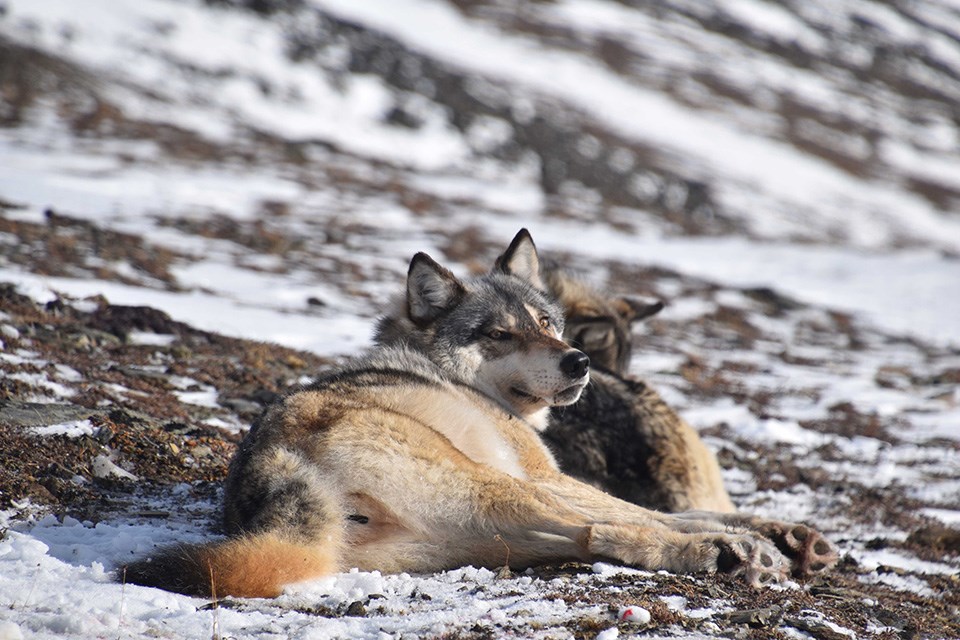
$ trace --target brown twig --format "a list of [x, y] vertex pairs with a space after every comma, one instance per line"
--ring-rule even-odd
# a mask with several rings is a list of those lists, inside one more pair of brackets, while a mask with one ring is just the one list
[[506, 551], [506, 555], [504, 565], [497, 571], [497, 577], [502, 579], [511, 578], [511, 573], [509, 565], [510, 555], [510, 548], [500, 534], [495, 534], [494, 539], [500, 542], [504, 547]]

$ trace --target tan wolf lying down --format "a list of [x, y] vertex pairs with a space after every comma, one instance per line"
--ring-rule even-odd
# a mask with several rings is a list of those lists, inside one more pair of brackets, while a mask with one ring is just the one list
[[551, 407], [575, 403], [589, 379], [588, 357], [560, 340], [564, 324], [561, 307], [545, 295], [536, 249], [528, 233], [522, 230], [488, 275], [463, 282], [421, 252], [411, 261], [405, 295], [378, 327], [378, 348], [275, 403], [252, 429], [233, 460], [225, 490], [225, 521], [229, 537], [204, 545], [182, 545], [161, 550], [121, 571], [127, 581], [198, 595], [277, 596], [287, 584], [353, 568], [391, 572], [429, 572], [467, 565], [498, 567], [508, 562], [516, 568], [557, 561], [603, 559], [652, 570], [732, 573], [755, 585], [779, 580], [789, 573], [806, 574], [833, 566], [837, 554], [822, 536], [806, 526], [765, 520], [743, 515], [698, 512], [670, 515], [648, 510], [613, 497], [560, 472], [537, 432], [544, 428]]

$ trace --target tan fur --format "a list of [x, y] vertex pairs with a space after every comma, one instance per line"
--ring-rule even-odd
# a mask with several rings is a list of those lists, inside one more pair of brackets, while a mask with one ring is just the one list
[[[408, 295], [419, 297], [407, 306], [420, 322], [417, 350], [402, 342], [383, 346], [274, 404], [245, 438], [231, 466], [225, 493], [225, 522], [231, 537], [208, 545], [174, 547], [127, 566], [129, 581], [196, 594], [209, 594], [212, 585], [219, 595], [274, 596], [290, 583], [351, 568], [389, 572], [427, 572], [469, 565], [496, 567], [507, 563], [520, 567], [552, 562], [609, 560], [648, 569], [682, 572], [728, 572], [756, 585], [781, 579], [791, 569], [807, 572], [825, 569], [836, 561], [836, 553], [820, 535], [806, 527], [733, 514], [699, 513], [671, 515], [648, 510], [614, 497], [562, 473], [529, 419], [541, 412], [520, 402], [498, 401], [484, 390], [491, 386], [451, 376], [464, 370], [441, 356], [426, 357], [434, 327], [471, 299], [473, 284], [451, 281], [452, 275], [421, 254], [414, 258]], [[559, 314], [533, 286], [537, 258], [529, 234], [521, 232], [487, 279], [476, 290], [495, 291], [508, 302], [525, 301], [542, 308], [543, 318]], [[531, 340], [519, 333], [509, 339], [519, 351], [549, 351], [568, 378], [548, 372], [523, 384], [542, 385], [544, 396], [571, 403], [579, 393], [568, 392], [571, 379], [586, 384], [582, 355], [552, 338]], [[502, 335], [477, 337], [497, 353], [507, 352]], [[391, 322], [382, 334], [399, 334], [400, 323]], [[537, 324], [528, 321], [523, 332], [535, 335]]]

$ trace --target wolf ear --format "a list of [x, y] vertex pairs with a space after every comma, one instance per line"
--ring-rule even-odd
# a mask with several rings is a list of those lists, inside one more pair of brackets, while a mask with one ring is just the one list
[[425, 253], [420, 252], [415, 255], [411, 261], [408, 273], [407, 286], [407, 304], [409, 317], [416, 325], [424, 325], [434, 320], [447, 310], [453, 307], [462, 297], [465, 292], [463, 285], [451, 272], [440, 265]]
[[546, 288], [541, 277], [539, 256], [532, 238], [528, 230], [524, 228], [519, 231], [507, 249], [497, 260], [494, 267], [494, 271], [499, 271], [505, 274], [515, 276], [526, 281], [538, 289], [545, 290]]
[[612, 303], [618, 315], [629, 323], [631, 323], [642, 320], [657, 314], [663, 309], [665, 305], [662, 301], [658, 301], [651, 303], [629, 297], [621, 297], [613, 300]]

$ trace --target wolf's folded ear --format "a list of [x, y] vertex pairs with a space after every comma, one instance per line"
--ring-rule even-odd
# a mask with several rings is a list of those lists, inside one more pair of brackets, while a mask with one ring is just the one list
[[498, 271], [506, 274], [515, 276], [527, 282], [540, 290], [546, 290], [540, 271], [540, 260], [534, 242], [528, 230], [524, 228], [519, 231], [507, 249], [496, 261], [494, 268], [494, 272]]
[[613, 305], [619, 315], [629, 323], [639, 321], [659, 313], [665, 306], [662, 301], [658, 301], [651, 303], [640, 300], [630, 297], [622, 297], [612, 300]]
[[407, 286], [407, 304], [409, 317], [419, 327], [431, 322], [458, 303], [463, 297], [465, 290], [461, 282], [448, 270], [440, 265], [425, 253], [420, 252], [415, 255], [411, 261], [408, 273]]

